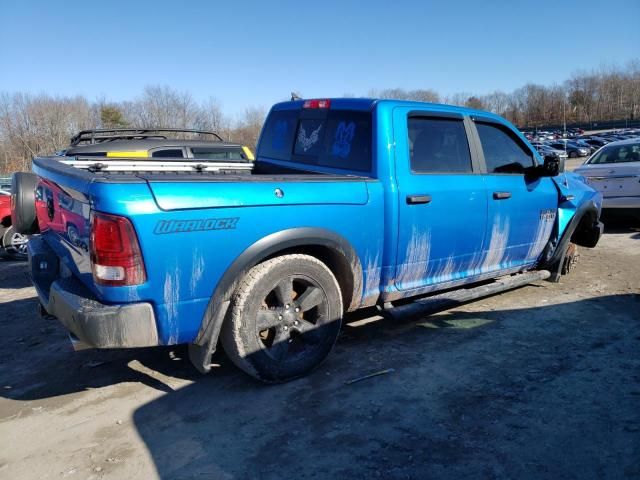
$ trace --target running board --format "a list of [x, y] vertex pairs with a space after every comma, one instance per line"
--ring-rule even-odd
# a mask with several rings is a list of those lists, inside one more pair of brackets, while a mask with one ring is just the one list
[[384, 309], [382, 313], [389, 316], [393, 319], [398, 320], [421, 315], [426, 315], [451, 308], [470, 301], [508, 290], [520, 287], [535, 281], [544, 280], [550, 277], [550, 272], [546, 270], [527, 272], [498, 278], [491, 283], [469, 288], [463, 288], [425, 298], [403, 305]]

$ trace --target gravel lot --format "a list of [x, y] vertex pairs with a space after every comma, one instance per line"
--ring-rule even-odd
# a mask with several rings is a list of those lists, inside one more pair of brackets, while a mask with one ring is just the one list
[[[542, 282], [421, 319], [394, 322], [376, 317], [351, 319], [330, 359], [312, 375], [285, 385], [264, 386], [235, 370], [223, 354], [216, 354], [217, 369], [204, 378], [193, 371], [182, 347], [127, 351], [72, 351], [61, 325], [36, 316], [36, 301], [23, 264], [0, 261], [0, 321], [3, 334], [0, 354], [0, 478], [114, 478], [216, 479], [221, 478], [488, 478], [599, 479], [640, 478], [640, 231], [621, 230], [607, 233], [596, 250], [583, 250], [577, 269], [559, 284]], [[344, 381], [384, 369], [395, 371], [348, 386]]]

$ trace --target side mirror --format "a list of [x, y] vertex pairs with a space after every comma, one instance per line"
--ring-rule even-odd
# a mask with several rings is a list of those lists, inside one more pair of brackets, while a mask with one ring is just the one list
[[540, 176], [552, 177], [556, 176], [565, 171], [565, 165], [564, 158], [553, 156], [545, 156], [543, 165], [539, 168], [539, 172]]

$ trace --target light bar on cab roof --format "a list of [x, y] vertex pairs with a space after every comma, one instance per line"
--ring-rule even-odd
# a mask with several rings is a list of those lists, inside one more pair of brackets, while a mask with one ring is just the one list
[[303, 105], [303, 108], [308, 109], [326, 109], [330, 108], [331, 101], [328, 99], [312, 99], [310, 100], [306, 100]]

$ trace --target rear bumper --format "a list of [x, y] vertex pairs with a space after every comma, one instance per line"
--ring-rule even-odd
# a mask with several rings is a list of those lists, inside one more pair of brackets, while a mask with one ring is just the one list
[[71, 276], [63, 278], [59, 277], [58, 258], [40, 237], [33, 237], [28, 243], [29, 265], [32, 279], [41, 303], [47, 313], [58, 318], [61, 323], [83, 343], [96, 348], [121, 348], [158, 346], [158, 335], [154, 312], [151, 304], [142, 302], [138, 303], [109, 305], [99, 302], [78, 280]]

